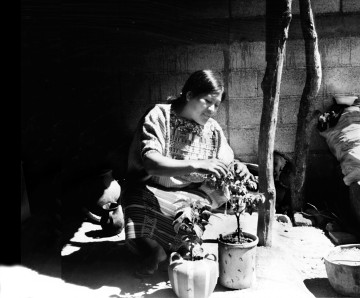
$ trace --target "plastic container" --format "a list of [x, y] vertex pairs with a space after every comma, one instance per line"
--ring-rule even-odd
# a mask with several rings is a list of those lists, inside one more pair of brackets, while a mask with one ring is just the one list
[[[223, 286], [232, 289], [242, 289], [251, 288], [256, 280], [255, 265], [256, 267], [256, 248], [259, 240], [257, 236], [246, 232], [242, 233], [247, 237], [253, 239], [253, 241], [249, 243], [235, 244], [223, 242], [218, 238], [218, 247], [219, 269], [219, 278], [218, 282]], [[223, 236], [230, 235], [227, 234]]]
[[338, 104], [351, 106], [358, 97], [357, 96], [343, 95], [336, 95], [335, 98], [336, 103]]
[[183, 259], [179, 253], [173, 252], [170, 257], [170, 263], [168, 267], [168, 275], [173, 290], [178, 298], [208, 298], [213, 292], [217, 283], [218, 277], [219, 275], [217, 257], [213, 254], [207, 254], [204, 259], [193, 261]]

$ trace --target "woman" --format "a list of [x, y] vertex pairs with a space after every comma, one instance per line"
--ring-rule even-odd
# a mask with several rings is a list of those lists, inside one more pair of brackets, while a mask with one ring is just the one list
[[129, 150], [127, 186], [122, 198], [122, 203], [125, 215], [125, 232], [128, 246], [138, 252], [142, 248], [147, 254], [143, 268], [137, 271], [137, 275], [149, 275], [154, 273], [160, 263], [167, 258], [167, 253], [179, 247], [182, 243], [175, 234], [172, 225], [177, 209], [177, 205], [173, 203], [179, 198], [177, 190], [186, 194], [196, 193], [200, 197], [215, 208], [218, 207], [210, 197], [200, 191], [204, 181], [209, 173], [218, 177], [226, 175], [230, 165], [234, 165], [236, 171], [247, 179], [251, 175], [246, 166], [238, 161], [234, 161], [234, 154], [228, 143], [220, 126], [213, 118], [225, 96], [223, 81], [220, 76], [210, 70], [199, 70], [190, 75], [185, 84], [179, 97], [166, 104], [157, 104], [143, 117], [138, 126]]

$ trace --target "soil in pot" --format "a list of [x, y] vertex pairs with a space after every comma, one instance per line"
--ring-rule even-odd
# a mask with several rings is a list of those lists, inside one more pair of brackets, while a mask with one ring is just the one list
[[228, 234], [223, 236], [221, 233], [219, 237], [220, 239], [220, 240], [225, 243], [238, 244], [246, 243], [250, 243], [254, 241], [254, 239], [249, 237], [244, 234], [241, 234], [239, 238], [236, 232], [231, 234]]

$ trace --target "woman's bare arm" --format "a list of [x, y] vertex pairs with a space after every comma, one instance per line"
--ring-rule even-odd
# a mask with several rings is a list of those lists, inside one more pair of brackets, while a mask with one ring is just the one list
[[144, 156], [144, 166], [149, 175], [164, 176], [179, 176], [187, 174], [194, 172], [205, 174], [213, 174], [219, 177], [227, 174], [228, 166], [222, 161], [218, 159], [192, 160], [178, 160], [169, 158], [162, 155], [158, 152], [153, 151]]

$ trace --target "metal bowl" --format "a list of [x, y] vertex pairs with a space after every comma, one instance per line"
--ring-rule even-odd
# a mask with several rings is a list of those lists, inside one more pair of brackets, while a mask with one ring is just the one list
[[336, 292], [347, 297], [360, 297], [360, 262], [359, 260], [360, 256], [353, 260], [351, 259], [338, 259], [331, 257], [333, 252], [337, 252], [348, 249], [355, 248], [360, 248], [360, 244], [348, 244], [344, 245], [335, 246], [325, 258], [324, 256], [324, 261], [329, 282], [333, 288]]

